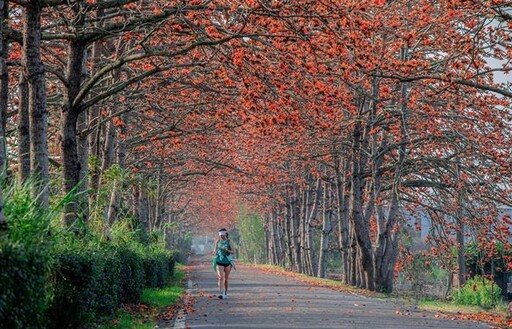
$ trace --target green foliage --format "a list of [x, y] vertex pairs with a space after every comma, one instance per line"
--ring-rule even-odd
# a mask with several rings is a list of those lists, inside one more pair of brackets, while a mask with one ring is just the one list
[[464, 286], [453, 293], [452, 298], [453, 303], [460, 305], [475, 306], [479, 306], [486, 309], [489, 309], [495, 306], [501, 299], [501, 289], [494, 283], [480, 276], [476, 276], [469, 280], [468, 280]]
[[161, 288], [165, 286], [166, 281], [172, 273], [174, 266], [174, 262], [172, 258], [165, 254], [159, 253], [151, 253], [144, 259], [145, 281], [145, 286], [151, 288]]
[[45, 256], [36, 248], [9, 241], [1, 238], [0, 243], [0, 322], [4, 328], [40, 328], [44, 327], [44, 313], [46, 305], [45, 276]]
[[123, 170], [119, 164], [112, 164], [103, 174], [103, 178], [107, 179], [107, 181], [120, 180], [125, 179], [126, 177], [125, 171]]
[[[91, 254], [86, 252], [80, 253], [69, 252], [57, 255], [57, 264], [54, 270], [54, 275], [50, 278], [53, 285], [53, 297], [49, 307], [48, 313], [52, 328], [72, 328], [77, 327], [81, 324], [90, 322], [94, 318], [97, 305], [96, 296], [96, 291], [99, 285], [96, 281], [102, 269], [98, 268], [95, 263], [97, 259]], [[67, 312], [61, 312], [64, 308]]]
[[[53, 328], [73, 328], [90, 322], [98, 316], [111, 314], [119, 308], [121, 303], [136, 303], [140, 301], [144, 287], [161, 288], [170, 277], [174, 268], [174, 260], [171, 253], [165, 251], [158, 247], [144, 246], [134, 241], [117, 244], [95, 241], [94, 237], [89, 237], [88, 243], [78, 238], [74, 244], [70, 239], [62, 250], [56, 251], [56, 260], [52, 268], [52, 275], [49, 280], [52, 284], [52, 296], [48, 314]], [[67, 309], [65, 314], [61, 314], [63, 309]]]
[[118, 251], [118, 256], [121, 260], [120, 281], [120, 300], [124, 303], [136, 303], [140, 302], [145, 282], [144, 264], [140, 261], [141, 255], [128, 247], [121, 247]]
[[91, 172], [92, 172], [100, 168], [101, 163], [99, 158], [97, 156], [91, 155], [90, 155], [88, 159], [88, 167]]
[[135, 317], [130, 314], [127, 313], [123, 313], [116, 324], [114, 325], [109, 324], [101, 328], [108, 329], [113, 329], [111, 328], [120, 329], [151, 329], [155, 328], [155, 327], [154, 323], [148, 322], [141, 319]]
[[[90, 205], [91, 209], [89, 215], [90, 220], [93, 224], [93, 226], [103, 224], [104, 209], [109, 204], [112, 191], [115, 186], [120, 187], [125, 186], [130, 180], [130, 176], [128, 172], [124, 170], [118, 164], [114, 164], [102, 173], [101, 185], [97, 191], [91, 189], [90, 193], [94, 195], [95, 199], [94, 203]], [[127, 210], [122, 207], [119, 210], [120, 217], [127, 215]], [[94, 172], [94, 168], [90, 166], [90, 172]]]
[[7, 328], [72, 328], [83, 327], [99, 316], [112, 314], [120, 307], [121, 303], [135, 303], [140, 302], [144, 287], [161, 288], [172, 275], [174, 270], [174, 254], [165, 249], [162, 237], [140, 233], [133, 219], [121, 221], [117, 224], [108, 240], [103, 235], [103, 231], [83, 230], [83, 235], [78, 236], [60, 224], [61, 206], [68, 198], [58, 200], [55, 206], [45, 211], [36, 208], [30, 193], [30, 184], [24, 187], [16, 186], [6, 190], [5, 213], [9, 230], [0, 239], [0, 323]]
[[24, 186], [12, 185], [4, 189], [4, 213], [7, 220], [8, 232], [0, 237], [0, 322], [4, 328], [42, 328], [45, 324], [45, 313], [47, 302], [46, 275], [50, 257], [49, 248], [52, 237], [50, 229], [50, 223], [52, 212], [43, 213], [36, 205], [31, 195], [31, 181]]
[[171, 286], [166, 288], [156, 289], [145, 289], [142, 296], [142, 303], [147, 304], [157, 307], [161, 308], [166, 306], [175, 304], [184, 292], [184, 288], [181, 286]]
[[265, 261], [265, 233], [263, 223], [261, 219], [257, 214], [249, 213], [242, 211], [239, 216], [237, 225], [239, 230], [240, 240], [239, 250], [241, 258], [242, 258], [255, 263], [261, 263]]
[[50, 237], [50, 225], [51, 221], [55, 215], [55, 211], [43, 212], [36, 204], [31, 194], [31, 186], [34, 182], [30, 181], [23, 186], [13, 185], [4, 190], [4, 214], [8, 221], [9, 230], [7, 231], [8, 239], [12, 242], [20, 243], [26, 246], [44, 245], [46, 246]]

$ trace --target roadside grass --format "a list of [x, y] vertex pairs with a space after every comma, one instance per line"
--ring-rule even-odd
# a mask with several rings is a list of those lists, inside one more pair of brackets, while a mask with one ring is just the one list
[[184, 292], [184, 288], [182, 282], [186, 276], [182, 270], [178, 271], [177, 267], [177, 271], [172, 280], [169, 286], [162, 289], [144, 289], [142, 297], [142, 303], [150, 306], [158, 308], [162, 308], [170, 305], [174, 305], [180, 298]]
[[111, 322], [111, 323], [105, 325], [99, 328], [105, 329], [109, 328], [128, 329], [151, 329], [155, 327], [155, 324], [151, 322], [143, 322], [146, 320], [139, 318], [137, 318], [128, 313], [124, 312], [120, 314], [120, 318]]
[[460, 313], [467, 314], [484, 312], [488, 312], [490, 310], [485, 310], [480, 307], [476, 306], [472, 306], [458, 305], [452, 303], [439, 300], [429, 299], [419, 300], [418, 306], [422, 309], [430, 311], [442, 312], [451, 313]]
[[496, 306], [491, 309], [487, 309], [477, 306], [472, 306], [460, 305], [447, 301], [426, 299], [419, 301], [418, 307], [423, 310], [440, 313], [452, 319], [465, 320], [471, 320], [485, 322], [494, 326], [493, 328], [512, 328], [512, 319], [508, 316], [507, 305], [503, 301], [498, 303]]
[[99, 325], [98, 329], [147, 329], [154, 328], [158, 321], [160, 314], [164, 312], [168, 308], [172, 308], [177, 306], [185, 291], [184, 285], [185, 273], [185, 266], [181, 264], [176, 264], [175, 273], [168, 286], [161, 289], [144, 289], [140, 305], [125, 305], [123, 310], [116, 313], [112, 318], [103, 320], [101, 325]]
[[512, 317], [508, 314], [507, 305], [504, 301], [500, 301], [492, 308], [485, 308], [478, 306], [461, 305], [449, 300], [444, 300], [427, 297], [420, 298], [408, 296], [392, 294], [390, 295], [381, 294], [382, 299], [392, 302], [397, 302], [410, 308], [430, 312], [435, 318], [444, 317], [453, 320], [468, 320], [486, 323], [497, 329], [501, 328], [506, 329], [512, 329]]

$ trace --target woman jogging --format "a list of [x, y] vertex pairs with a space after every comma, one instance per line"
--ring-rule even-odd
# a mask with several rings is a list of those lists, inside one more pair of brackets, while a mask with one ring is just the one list
[[213, 264], [214, 270], [216, 270], [218, 277], [218, 285], [220, 292], [219, 299], [226, 299], [227, 297], [229, 275], [232, 268], [235, 268], [234, 260], [232, 255], [236, 253], [232, 242], [228, 238], [228, 234], [226, 229], [220, 229], [218, 235], [219, 233], [219, 238], [216, 242], [214, 247], [213, 256], [214, 254]]

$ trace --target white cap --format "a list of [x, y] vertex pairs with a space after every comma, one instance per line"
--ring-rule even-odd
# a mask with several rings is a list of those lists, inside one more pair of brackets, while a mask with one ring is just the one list
[[225, 231], [219, 231], [219, 235], [221, 236], [226, 235], [227, 232]]

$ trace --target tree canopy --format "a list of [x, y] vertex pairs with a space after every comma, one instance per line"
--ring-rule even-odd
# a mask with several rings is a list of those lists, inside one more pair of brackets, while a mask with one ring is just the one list
[[[337, 239], [347, 282], [373, 290], [391, 290], [402, 234], [414, 213], [423, 212], [431, 225], [428, 240], [435, 256], [445, 257], [458, 249], [458, 261], [449, 265], [464, 280], [463, 246], [468, 240], [485, 249], [494, 249], [497, 241], [510, 247], [510, 218], [502, 214], [503, 207], [512, 207], [511, 189], [512, 163], [512, 93], [510, 82], [497, 79], [509, 74], [512, 58], [511, 7], [506, 1], [422, 0], [299, 1], [241, 1], [22, 0], [3, 3], [2, 46], [2, 130], [7, 144], [2, 155], [9, 173], [23, 181], [32, 175], [40, 181], [33, 193], [44, 206], [53, 195], [75, 194], [63, 212], [63, 224], [73, 229], [78, 221], [103, 223], [106, 231], [117, 221], [129, 215], [138, 218], [148, 230], [167, 230], [176, 234], [185, 230], [209, 230], [223, 226], [234, 227], [241, 204], [264, 217], [269, 260], [309, 274], [324, 276], [329, 240]], [[506, 259], [506, 267], [512, 269], [512, 259]]]

